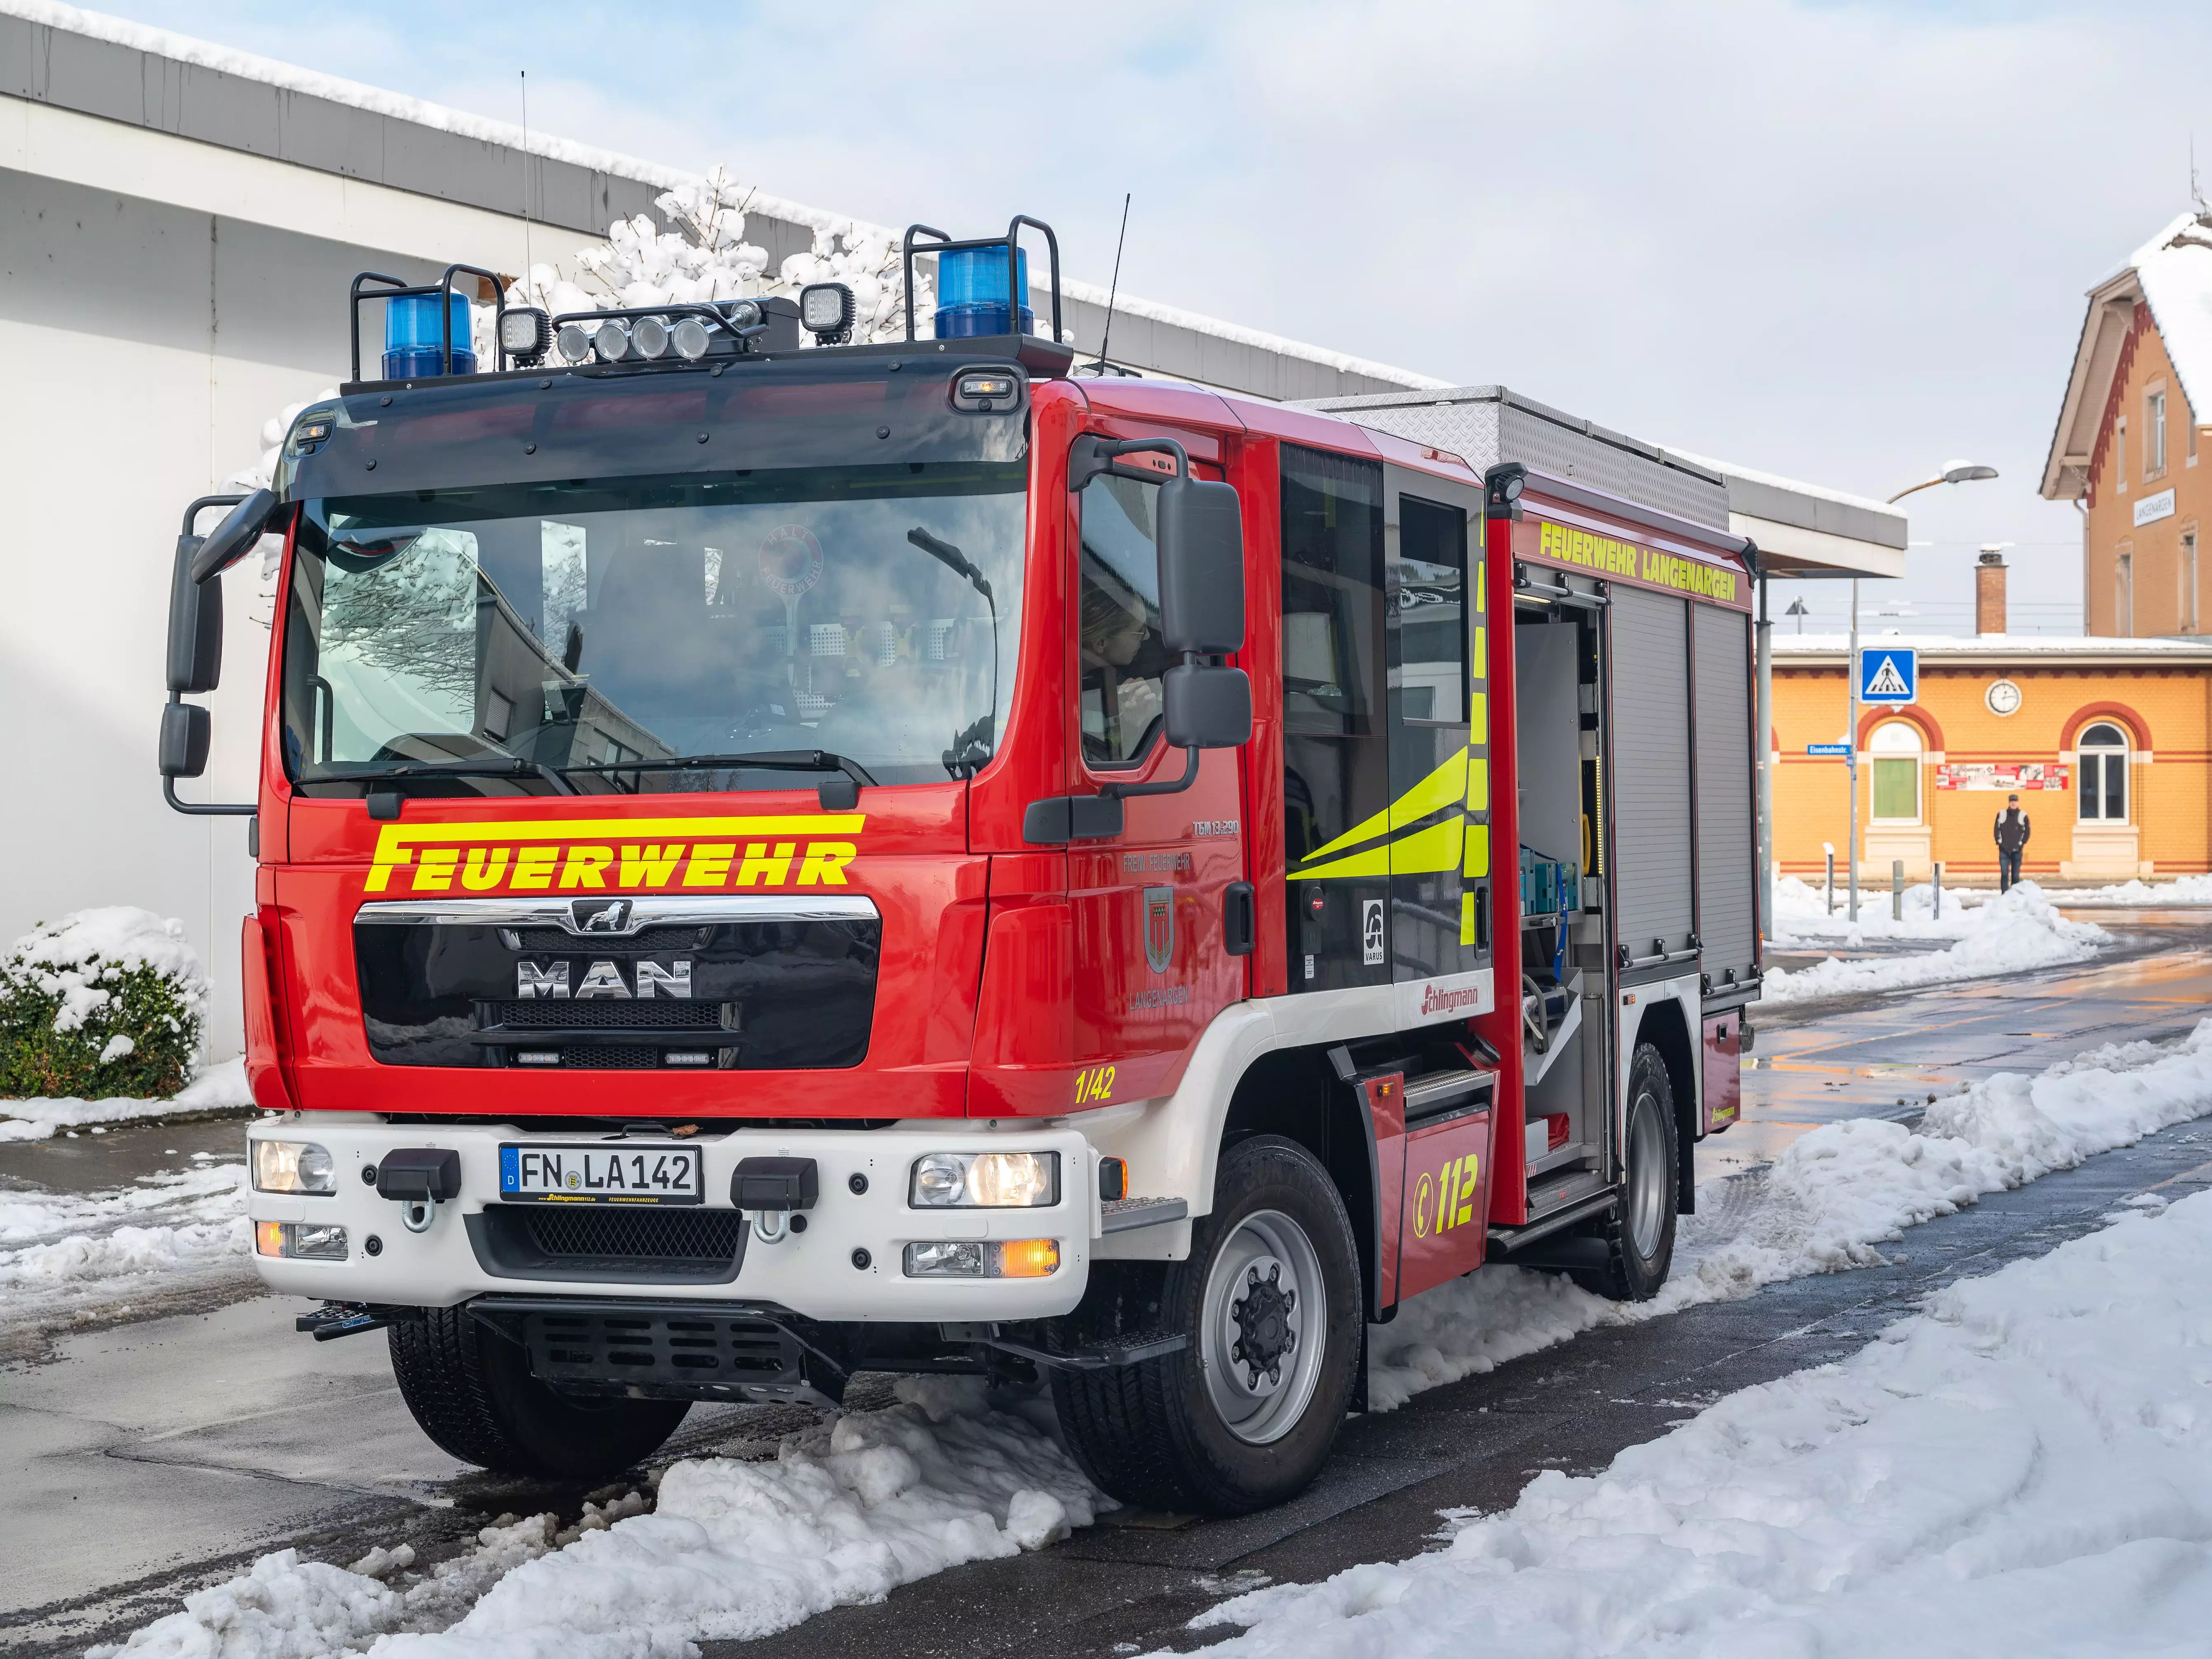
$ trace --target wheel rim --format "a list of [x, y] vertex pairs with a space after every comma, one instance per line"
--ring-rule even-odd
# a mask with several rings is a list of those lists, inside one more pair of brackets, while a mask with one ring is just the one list
[[1201, 1358], [1209, 1400], [1229, 1431], [1248, 1443], [1265, 1444], [1283, 1437], [1301, 1420], [1317, 1385], [1323, 1362], [1328, 1322], [1327, 1297], [1316, 1250], [1303, 1227], [1289, 1215], [1269, 1209], [1245, 1216], [1217, 1255], [1206, 1284], [1201, 1313]]
[[1648, 1091], [1637, 1096], [1631, 1115], [1628, 1178], [1628, 1231], [1630, 1241], [1640, 1259], [1650, 1260], [1656, 1254], [1664, 1222], [1666, 1169], [1665, 1150], [1656, 1097]]

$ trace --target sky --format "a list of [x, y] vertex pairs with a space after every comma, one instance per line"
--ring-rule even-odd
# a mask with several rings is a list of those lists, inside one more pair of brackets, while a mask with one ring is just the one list
[[[836, 7], [386, 0], [376, 7], [305, 8], [288, 0], [133, 0], [129, 17], [510, 121], [527, 70], [532, 127], [701, 172], [716, 162], [769, 192], [886, 225], [923, 221], [975, 234], [1024, 211], [1056, 226], [1070, 275], [1106, 282], [1124, 191], [1133, 194], [1121, 280], [1127, 291], [1462, 383], [1499, 383], [1639, 438], [1881, 498], [1962, 458], [1997, 466], [2000, 479], [1915, 495], [1908, 577], [1863, 586], [1868, 627], [1968, 632], [1976, 548], [2007, 542], [2014, 629], [2079, 628], [2080, 518], [2036, 494], [2090, 288], [2190, 203], [2191, 141], [2212, 161], [2212, 6], [2197, 3], [1790, 3], [1788, 0], [1376, 4], [1126, 0], [1109, 9], [845, 0]], [[1841, 624], [1849, 584], [1777, 585], [1777, 618], [1802, 587], [1808, 632]]]

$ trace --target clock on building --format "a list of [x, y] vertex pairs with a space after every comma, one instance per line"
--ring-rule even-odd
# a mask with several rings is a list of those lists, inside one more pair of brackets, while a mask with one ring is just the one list
[[2017, 711], [2022, 702], [2022, 693], [2017, 684], [2008, 678], [2001, 678], [1990, 684], [1985, 693], [1985, 703], [1991, 712], [1998, 716], [2008, 716]]

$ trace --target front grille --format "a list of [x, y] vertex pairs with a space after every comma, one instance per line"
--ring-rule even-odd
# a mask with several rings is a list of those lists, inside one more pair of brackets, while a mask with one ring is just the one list
[[701, 947], [711, 929], [702, 926], [649, 927], [632, 935], [596, 934], [574, 934], [558, 928], [527, 928], [518, 930], [521, 948], [526, 951], [570, 952], [602, 950], [646, 953], [688, 950]]
[[550, 1028], [605, 1030], [669, 1029], [713, 1030], [723, 1029], [724, 1003], [654, 998], [643, 1000], [552, 999], [490, 1002], [482, 1005], [485, 1024], [515, 1028]]
[[595, 1044], [567, 1044], [560, 1048], [562, 1068], [605, 1070], [661, 1069], [663, 1065], [660, 1048]]
[[544, 1255], [726, 1263], [736, 1255], [743, 1234], [744, 1220], [738, 1211], [697, 1206], [663, 1207], [537, 1205], [520, 1206], [530, 1242]]
[[711, 1395], [764, 1386], [791, 1386], [801, 1380], [799, 1344], [774, 1324], [761, 1319], [710, 1311], [647, 1310], [618, 1311], [531, 1311], [520, 1320], [532, 1370], [541, 1378], [559, 1382], [675, 1385]]

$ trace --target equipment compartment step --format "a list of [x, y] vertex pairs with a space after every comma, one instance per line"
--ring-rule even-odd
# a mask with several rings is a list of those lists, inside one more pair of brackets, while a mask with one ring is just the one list
[[1102, 1203], [1101, 1231], [1103, 1235], [1182, 1220], [1188, 1215], [1188, 1201], [1181, 1198], [1157, 1197], [1131, 1197]]

